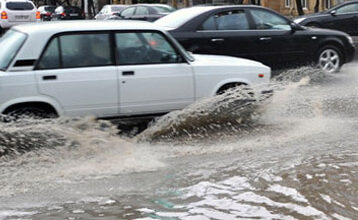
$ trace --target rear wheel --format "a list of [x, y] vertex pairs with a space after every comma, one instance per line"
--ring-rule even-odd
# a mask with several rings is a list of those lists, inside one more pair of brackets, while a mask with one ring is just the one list
[[320, 49], [318, 53], [317, 58], [318, 67], [324, 71], [330, 73], [339, 72], [341, 65], [342, 67], [343, 61], [343, 56], [341, 50], [336, 47], [332, 45], [327, 45]]

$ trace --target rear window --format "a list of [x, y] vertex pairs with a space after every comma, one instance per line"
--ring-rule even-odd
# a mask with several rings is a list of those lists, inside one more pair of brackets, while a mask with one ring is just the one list
[[65, 7], [65, 12], [70, 13], [81, 13], [81, 9], [77, 7]]
[[52, 12], [54, 12], [56, 8], [57, 7], [53, 7], [50, 6], [46, 7], [45, 6], [45, 11]]
[[160, 6], [155, 6], [154, 8], [156, 9], [158, 13], [169, 13], [175, 11], [175, 9], [170, 7]]
[[1, 38], [0, 39], [0, 49], [1, 47], [0, 54], [0, 70], [6, 70], [16, 55], [18, 51], [26, 39], [26, 35], [16, 31], [10, 30]]
[[32, 3], [28, 2], [7, 2], [6, 4], [6, 8], [10, 10], [32, 10], [34, 9], [34, 5]]

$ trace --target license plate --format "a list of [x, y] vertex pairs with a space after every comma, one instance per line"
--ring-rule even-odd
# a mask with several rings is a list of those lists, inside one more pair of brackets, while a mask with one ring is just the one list
[[17, 15], [16, 14], [15, 19], [28, 19], [29, 17], [30, 16], [21, 15]]
[[80, 14], [70, 14], [70, 16], [78, 16]]

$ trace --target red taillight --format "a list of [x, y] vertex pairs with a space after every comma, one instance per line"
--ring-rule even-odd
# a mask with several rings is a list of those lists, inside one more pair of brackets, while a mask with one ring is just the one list
[[39, 11], [37, 11], [36, 14], [36, 19], [41, 19], [41, 15]]
[[51, 13], [50, 12], [46, 12], [46, 16], [51, 16]]
[[259, 78], [263, 78], [264, 76], [264, 74], [258, 74]]
[[8, 19], [7, 12], [3, 11], [2, 13], [1, 11], [1, 19], [5, 20]]
[[64, 12], [60, 15], [65, 16], [66, 16], [66, 13]]

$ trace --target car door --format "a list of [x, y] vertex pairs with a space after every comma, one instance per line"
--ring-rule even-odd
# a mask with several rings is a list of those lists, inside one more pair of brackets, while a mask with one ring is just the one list
[[93, 115], [100, 117], [114, 116], [118, 114], [118, 97], [117, 70], [114, 64], [114, 57], [111, 51], [110, 34], [104, 32], [102, 33], [76, 33], [66, 34], [53, 38], [47, 46], [36, 67], [36, 76], [38, 83], [39, 92], [58, 101], [63, 108], [66, 115], [72, 116]]
[[336, 29], [347, 33], [354, 36], [358, 35], [358, 4], [357, 2], [346, 5], [345, 5], [339, 8], [334, 12], [332, 14], [332, 20], [327, 24], [326, 25], [327, 28]]
[[138, 32], [120, 32], [115, 34], [117, 55], [119, 86], [119, 110], [121, 115], [147, 114], [168, 112], [176, 109], [180, 109], [188, 105], [194, 101], [194, 78], [191, 66], [186, 61], [172, 43], [161, 32], [143, 31]]
[[211, 15], [198, 27], [196, 32], [191, 33], [190, 39], [191, 45], [184, 45], [187, 49], [195, 53], [213, 54], [224, 55], [228, 55], [240, 57], [253, 58], [252, 55], [254, 51], [255, 43], [248, 31], [250, 26], [245, 10], [241, 9], [227, 10], [215, 13]]
[[253, 28], [250, 32], [250, 34], [255, 41], [256, 49], [254, 56], [256, 59], [270, 66], [284, 66], [304, 57], [305, 51], [305, 46], [306, 46], [304, 37], [292, 30], [289, 20], [268, 10], [259, 8], [250, 8], [249, 11], [253, 24]]

